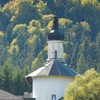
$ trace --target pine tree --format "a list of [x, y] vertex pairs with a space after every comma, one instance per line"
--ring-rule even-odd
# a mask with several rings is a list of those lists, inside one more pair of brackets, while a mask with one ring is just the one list
[[22, 78], [22, 72], [20, 68], [19, 67], [15, 68], [15, 70], [13, 72], [13, 82], [14, 94], [18, 95], [22, 95], [23, 93], [22, 87], [23, 89], [22, 85], [23, 87]]
[[76, 67], [77, 71], [78, 72], [81, 74], [87, 70], [85, 69], [88, 69], [85, 58], [83, 54], [81, 54], [78, 60], [77, 65], [77, 69]]
[[96, 49], [97, 61], [96, 62], [98, 67], [97, 68], [98, 71], [100, 71], [100, 32], [99, 32], [96, 39]]
[[8, 61], [7, 61], [2, 68], [1, 73], [2, 80], [1, 81], [1, 88], [4, 90], [12, 93], [12, 87], [13, 89], [12, 84], [12, 72], [13, 68], [9, 63]]

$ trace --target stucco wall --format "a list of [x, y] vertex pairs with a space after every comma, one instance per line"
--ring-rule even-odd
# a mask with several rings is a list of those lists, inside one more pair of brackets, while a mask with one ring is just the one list
[[56, 96], [56, 100], [57, 100], [63, 96], [64, 94], [65, 89], [68, 84], [74, 80], [74, 78], [66, 77], [57, 77], [53, 76], [51, 77], [47, 76], [49, 77], [38, 77], [33, 79], [33, 97], [37, 99], [35, 100], [51, 100], [52, 93], [53, 94], [57, 95]]
[[56, 49], [57, 52], [57, 58], [63, 58], [63, 41], [48, 41], [48, 59], [54, 58], [54, 54], [55, 55], [54, 53]]

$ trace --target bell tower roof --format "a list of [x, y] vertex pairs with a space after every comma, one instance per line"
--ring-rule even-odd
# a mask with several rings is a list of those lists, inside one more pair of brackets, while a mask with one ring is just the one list
[[59, 31], [58, 18], [56, 15], [53, 19], [53, 25], [52, 29], [48, 35], [48, 40], [64, 40], [64, 34]]
[[26, 79], [29, 84], [32, 84], [32, 78], [42, 76], [64, 76], [67, 77], [65, 76], [70, 77], [74, 77], [78, 75], [79, 74], [64, 64], [59, 62], [58, 60], [54, 59], [52, 60], [44, 66], [40, 68], [26, 76]]

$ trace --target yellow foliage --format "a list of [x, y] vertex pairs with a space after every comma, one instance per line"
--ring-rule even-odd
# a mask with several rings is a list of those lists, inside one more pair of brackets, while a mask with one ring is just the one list
[[80, 0], [82, 5], [93, 4], [97, 3], [97, 0]]
[[47, 29], [43, 28], [38, 29], [43, 33], [47, 32], [46, 31], [46, 30]]
[[35, 27], [39, 27], [40, 29], [41, 25], [41, 22], [40, 24], [39, 20], [32, 20], [29, 24], [30, 27], [35, 26]]
[[32, 67], [35, 71], [35, 68], [39, 62], [37, 57], [36, 59], [35, 57], [35, 59], [32, 63]]
[[15, 52], [18, 53], [19, 49], [18, 45], [11, 45], [8, 50], [9, 53], [11, 54]]
[[80, 23], [81, 25], [84, 29], [84, 31], [90, 31], [88, 32], [92, 31], [90, 29], [90, 25], [86, 22], [85, 21]]
[[65, 28], [66, 30], [66, 27], [72, 23], [72, 21], [68, 19], [64, 18], [60, 18], [59, 21], [59, 26], [62, 30], [63, 29]]
[[48, 24], [47, 28], [50, 30], [51, 29], [53, 24], [53, 20], [51, 20]]
[[65, 24], [67, 22], [65, 18], [60, 18], [59, 22], [63, 24]]
[[64, 52], [63, 56], [65, 60], [66, 58], [67, 60], [67, 53]]
[[4, 34], [1, 30], [0, 32], [0, 36], [3, 37], [4, 35]]
[[42, 0], [39, 0], [39, 2], [36, 6], [39, 13], [42, 13], [40, 12], [45, 11], [47, 5], [47, 1], [45, 4]]
[[[22, 7], [21, 5], [23, 4], [27, 4], [32, 5], [33, 3], [32, 2], [34, 1], [26, 0], [14, 0], [10, 2], [9, 2], [4, 6], [2, 10], [4, 11], [2, 12], [5, 12], [8, 16], [10, 12], [12, 14], [10, 15], [11, 17], [13, 13], [14, 14], [16, 15], [19, 14]], [[14, 19], [15, 18], [10, 19], [13, 21]]]
[[30, 37], [28, 40], [28, 44], [32, 45], [34, 41], [34, 36]]
[[32, 63], [32, 65], [36, 65], [35, 64], [38, 60], [36, 57], [35, 59]]
[[9, 20], [13, 22], [16, 18], [16, 16], [11, 16], [13, 17]]
[[16, 52], [17, 54], [19, 52], [19, 48], [17, 44], [17, 39], [15, 39], [17, 38], [13, 39], [11, 43], [9, 49], [8, 47], [8, 52], [11, 54]]
[[[30, 45], [34, 44], [34, 40], [35, 42], [38, 37], [36, 36], [38, 35], [35, 35], [31, 36], [28, 40], [28, 44]], [[36, 44], [35, 43], [35, 45], [36, 45]]]
[[93, 69], [86, 71], [84, 75], [82, 76], [77, 76], [74, 81], [73, 83], [69, 84], [69, 86], [66, 90], [64, 96], [64, 100], [100, 100], [100, 74], [98, 73]]
[[16, 38], [12, 40], [11, 45], [16, 45], [17, 43], [17, 38]]
[[84, 75], [86, 77], [83, 77], [85, 81], [89, 82], [89, 80], [90, 82], [93, 78], [98, 77], [100, 76], [97, 72], [96, 74], [96, 71], [93, 69], [87, 71], [86, 72]]
[[27, 25], [25, 24], [20, 24], [16, 25], [13, 29], [13, 34], [18, 34], [16, 35], [20, 34], [24, 34], [25, 33], [27, 29]]
[[44, 51], [48, 51], [48, 46], [45, 46], [44, 49]]
[[29, 25], [28, 30], [28, 31], [30, 34], [34, 34], [34, 33], [37, 28], [35, 27], [30, 27]]
[[85, 22], [81, 22], [81, 25], [84, 27], [89, 27], [89, 24], [88, 23], [84, 21]]
[[50, 15], [43, 15], [42, 18], [44, 20], [49, 20], [47, 19], [51, 20], [54, 16], [53, 14], [48, 14]]

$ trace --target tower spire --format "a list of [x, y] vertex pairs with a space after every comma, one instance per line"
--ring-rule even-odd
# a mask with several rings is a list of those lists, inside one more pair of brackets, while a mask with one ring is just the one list
[[53, 19], [53, 24], [52, 29], [48, 35], [48, 57], [47, 61], [49, 61], [53, 59], [57, 59], [61, 62], [64, 62], [63, 55], [63, 50], [64, 52], [63, 46], [64, 38], [64, 34], [61, 32], [59, 30], [58, 18], [56, 15]]
[[56, 15], [53, 20], [53, 29], [58, 29], [59, 28], [58, 25], [58, 17]]

